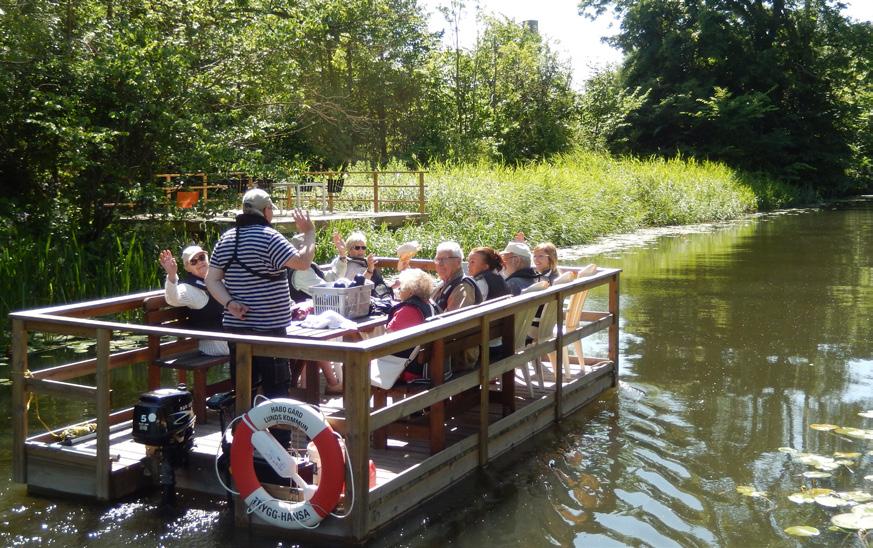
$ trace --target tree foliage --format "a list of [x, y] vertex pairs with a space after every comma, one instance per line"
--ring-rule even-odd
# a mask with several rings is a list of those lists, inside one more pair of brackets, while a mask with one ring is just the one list
[[870, 24], [853, 23], [840, 14], [840, 3], [830, 0], [585, 0], [579, 3], [582, 12], [594, 17], [611, 8], [622, 20], [621, 31], [611, 40], [627, 54], [622, 71], [624, 86], [650, 90], [646, 103], [632, 115], [621, 133], [624, 141], [614, 141], [616, 150], [673, 155], [677, 152], [723, 160], [747, 169], [764, 171], [786, 179], [823, 188], [838, 189], [860, 157], [852, 152], [867, 131], [859, 119], [864, 109], [861, 97], [869, 93]]

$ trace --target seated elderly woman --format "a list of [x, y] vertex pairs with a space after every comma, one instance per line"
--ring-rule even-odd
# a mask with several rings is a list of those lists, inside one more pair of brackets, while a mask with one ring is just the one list
[[487, 300], [511, 294], [511, 292], [504, 279], [499, 273], [503, 267], [503, 261], [497, 252], [492, 247], [478, 247], [471, 250], [467, 257], [468, 265], [468, 275], [473, 278], [480, 290], [483, 300]]
[[359, 274], [363, 274], [365, 278], [374, 283], [373, 295], [379, 297], [390, 295], [391, 291], [385, 284], [381, 271], [376, 266], [375, 254], [367, 254], [368, 249], [366, 237], [361, 231], [353, 231], [344, 241], [339, 233], [333, 233], [333, 242], [339, 255], [330, 263], [330, 268], [324, 271], [325, 279], [330, 282], [342, 278], [353, 279]]
[[[199, 330], [210, 331], [222, 331], [222, 316], [225, 308], [208, 292], [204, 280], [209, 266], [208, 253], [199, 246], [193, 245], [185, 248], [182, 253], [182, 259], [185, 272], [184, 278], [180, 280], [176, 260], [171, 251], [167, 249], [160, 251], [159, 262], [167, 273], [165, 284], [165, 299], [170, 306], [185, 306], [192, 310], [188, 326]], [[228, 343], [223, 341], [199, 339], [198, 348], [204, 355], [219, 356], [229, 355]]]
[[557, 250], [555, 245], [549, 242], [544, 242], [537, 245], [532, 251], [534, 268], [542, 281], [546, 281], [551, 285], [560, 274], [557, 262]]
[[[433, 279], [425, 272], [416, 268], [410, 268], [402, 271], [398, 276], [399, 286], [396, 291], [400, 301], [392, 307], [388, 315], [386, 330], [391, 332], [421, 324], [435, 313], [434, 307], [430, 303], [429, 298], [433, 290]], [[422, 365], [414, 362], [406, 367], [401, 376], [403, 382], [411, 382], [422, 377]], [[409, 358], [414, 349], [410, 348], [393, 355], [405, 359]]]

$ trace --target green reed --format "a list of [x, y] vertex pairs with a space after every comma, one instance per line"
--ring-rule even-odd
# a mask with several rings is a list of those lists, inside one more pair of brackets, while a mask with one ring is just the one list
[[[453, 238], [466, 250], [482, 244], [500, 248], [520, 229], [534, 242], [550, 241], [559, 246], [583, 244], [603, 235], [633, 231], [644, 227], [712, 221], [733, 218], [760, 208], [771, 209], [814, 198], [809, 194], [758, 175], [742, 174], [721, 164], [683, 159], [648, 159], [618, 158], [587, 152], [575, 152], [542, 162], [513, 167], [483, 163], [458, 165], [432, 164], [427, 175], [427, 221], [398, 228], [346, 221], [332, 223], [318, 233], [316, 261], [327, 262], [336, 254], [330, 236], [335, 229], [345, 237], [354, 228], [366, 232], [371, 250], [380, 255], [394, 255], [396, 247], [404, 241], [418, 240], [422, 245], [421, 257], [432, 257], [438, 242]], [[111, 230], [95, 241], [82, 242], [73, 227], [40, 239], [8, 225], [0, 231], [0, 319], [13, 310], [117, 295], [162, 287], [163, 274], [156, 260], [160, 249], [170, 248], [178, 257], [182, 248], [195, 241], [190, 233], [168, 222], [155, 220], [147, 224], [116, 223]], [[380, 195], [385, 200], [418, 199], [414, 188], [393, 188], [387, 183], [406, 184], [414, 182], [413, 176], [386, 176]], [[197, 243], [211, 250], [220, 233], [213, 225], [203, 223]], [[8, 342], [8, 330], [1, 330], [0, 347]], [[385, 169], [401, 170], [401, 166], [391, 165]]]

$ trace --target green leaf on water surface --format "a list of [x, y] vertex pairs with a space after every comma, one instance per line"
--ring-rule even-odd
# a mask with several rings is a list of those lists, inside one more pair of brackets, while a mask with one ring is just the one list
[[85, 353], [89, 351], [95, 344], [87, 341], [78, 341], [69, 344], [68, 347], [71, 350], [76, 353]]
[[812, 479], [830, 478], [833, 475], [827, 472], [815, 471], [807, 471], [802, 474], [804, 477]]
[[788, 496], [789, 500], [798, 504], [806, 504], [815, 502], [816, 497], [832, 495], [834, 490], [826, 488], [810, 488], [797, 493], [794, 493]]
[[848, 505], [852, 504], [851, 502], [835, 496], [830, 495], [821, 496], [815, 497], [814, 501], [815, 503], [828, 508], [834, 508]]
[[755, 497], [766, 497], [766, 492], [757, 491], [753, 486], [737, 486], [736, 491], [744, 496]]
[[862, 439], [866, 436], [866, 431], [862, 429], [849, 427], [841, 427], [834, 430], [834, 433], [847, 436], [853, 438]]
[[846, 500], [852, 501], [858, 503], [865, 503], [873, 501], [873, 495], [867, 492], [855, 490], [856, 491], [838, 492], [837, 491], [836, 495]]
[[859, 504], [855, 506], [851, 509], [853, 513], [862, 514], [873, 514], [873, 504], [869, 503]]
[[797, 504], [806, 504], [815, 502], [815, 497], [809, 496], [804, 493], [793, 493], [787, 497], [789, 501], [793, 502]]
[[831, 519], [832, 524], [842, 529], [853, 530], [866, 530], [873, 529], [873, 514], [859, 513], [847, 513], [835, 515]]
[[809, 526], [792, 526], [784, 529], [785, 533], [793, 536], [802, 537], [808, 537], [817, 536], [821, 533], [817, 528]]
[[868, 410], [863, 412], [859, 412], [858, 415], [865, 418], [873, 418], [873, 410]]
[[6, 378], [0, 378], [0, 386], [11, 386], [13, 383], [12, 379]]
[[861, 457], [861, 453], [857, 452], [842, 452], [838, 451], [833, 454], [834, 458], [855, 459]]
[[810, 428], [815, 430], [822, 431], [829, 431], [838, 429], [839, 427], [838, 425], [823, 423], [815, 423], [809, 425]]

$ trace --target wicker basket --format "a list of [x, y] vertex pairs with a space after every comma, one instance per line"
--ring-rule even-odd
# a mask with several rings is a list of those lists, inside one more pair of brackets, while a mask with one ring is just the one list
[[312, 296], [315, 314], [319, 314], [327, 310], [332, 310], [347, 318], [355, 318], [368, 315], [370, 306], [370, 296], [374, 285], [371, 281], [367, 280], [364, 285], [344, 288], [334, 287], [332, 282], [318, 284], [310, 288]]

